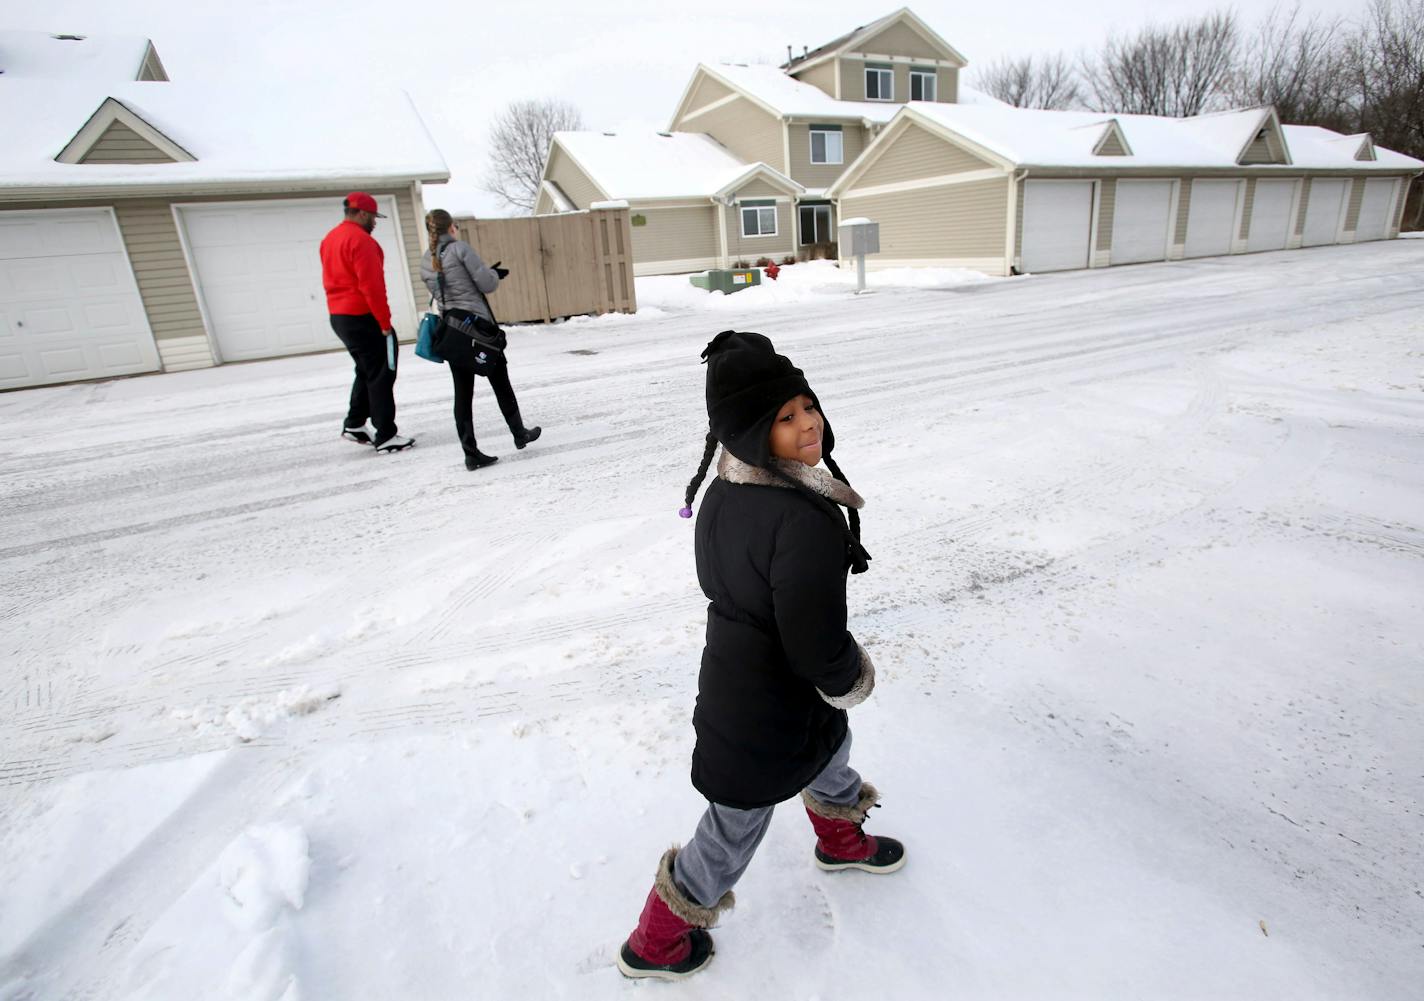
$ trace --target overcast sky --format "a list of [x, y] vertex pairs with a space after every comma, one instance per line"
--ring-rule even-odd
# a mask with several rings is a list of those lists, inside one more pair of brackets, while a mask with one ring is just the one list
[[[788, 45], [813, 47], [899, 8], [894, 0], [877, 7], [845, 0], [806, 0], [718, 5], [659, 2], [600, 4], [570, 0], [483, 2], [360, 0], [49, 0], [6, 6], [4, 27], [57, 32], [142, 34], [152, 38], [172, 80], [239, 84], [252, 76], [291, 80], [294, 100], [301, 100], [300, 83], [310, 77], [361, 80], [407, 89], [415, 99], [452, 171], [452, 185], [427, 190], [427, 205], [488, 215], [509, 213], [478, 186], [486, 161], [486, 135], [490, 117], [513, 99], [559, 97], [578, 105], [589, 129], [663, 129], [698, 61], [782, 62]], [[911, 4], [910, 8], [969, 60], [966, 81], [973, 84], [975, 67], [1006, 55], [1096, 48], [1110, 31], [1129, 32], [1150, 20], [1173, 21], [1225, 6], [1208, 0], [1098, 0], [1091, 4], [1044, 0], [972, 5], [933, 0]], [[1304, 11], [1355, 19], [1365, 7], [1364, 0], [1303, 0]], [[1259, 20], [1278, 0], [1238, 0], [1232, 5], [1247, 23]], [[361, 127], [359, 109], [333, 108], [332, 115], [351, 114], [353, 127]], [[372, 130], [371, 143], [380, 148], [380, 130]]]

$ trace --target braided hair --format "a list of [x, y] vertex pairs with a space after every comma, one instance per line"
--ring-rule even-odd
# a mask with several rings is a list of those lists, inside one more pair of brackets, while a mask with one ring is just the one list
[[679, 510], [679, 516], [683, 518], [690, 518], [692, 514], [692, 502], [705, 477], [718, 444], [718, 440], [713, 432], [709, 430], [706, 436], [704, 451], [698, 470], [688, 485], [685, 494], [685, 506]]
[[443, 269], [438, 248], [440, 236], [449, 233], [454, 221], [450, 213], [442, 209], [435, 209], [426, 214], [425, 219], [426, 228], [429, 235], [429, 248], [431, 256], [431, 268], [439, 274]]

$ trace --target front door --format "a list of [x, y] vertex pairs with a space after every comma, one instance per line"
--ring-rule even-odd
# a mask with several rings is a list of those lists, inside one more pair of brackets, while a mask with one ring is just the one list
[[799, 208], [799, 216], [800, 246], [806, 246], [822, 243], [829, 243], [834, 239], [832, 232], [831, 206], [827, 204], [802, 204]]

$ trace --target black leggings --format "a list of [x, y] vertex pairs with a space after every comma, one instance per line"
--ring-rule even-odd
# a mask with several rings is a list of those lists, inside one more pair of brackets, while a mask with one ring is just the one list
[[[454, 386], [454, 416], [457, 432], [466, 457], [474, 457], [478, 451], [472, 417], [472, 407], [476, 371], [448, 362]], [[501, 412], [512, 435], [523, 431], [523, 425], [518, 403], [509, 380], [506, 363], [501, 362], [489, 366], [480, 374], [487, 378], [493, 390]]]

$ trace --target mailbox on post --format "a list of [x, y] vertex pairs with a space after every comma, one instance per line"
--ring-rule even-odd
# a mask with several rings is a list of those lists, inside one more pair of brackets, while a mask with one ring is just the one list
[[858, 217], [842, 220], [839, 225], [839, 251], [842, 256], [848, 255], [855, 258], [857, 273], [857, 295], [865, 290], [865, 255], [880, 252], [879, 237], [879, 224], [868, 219]]

